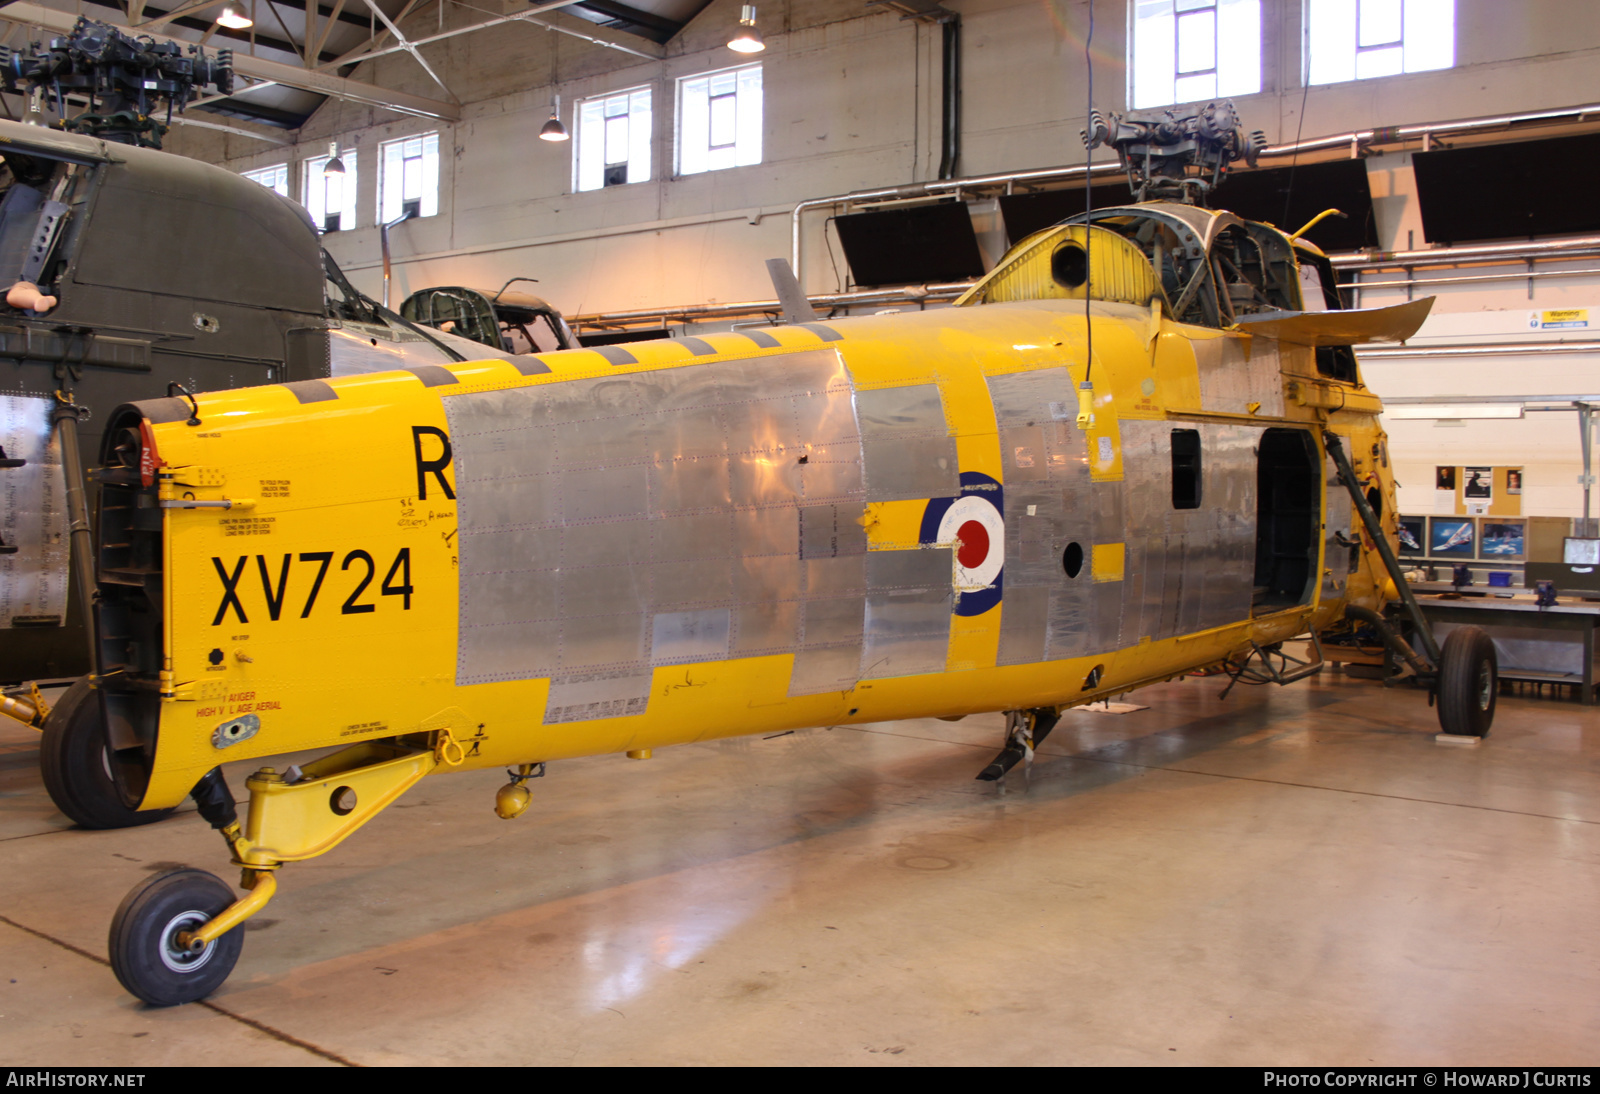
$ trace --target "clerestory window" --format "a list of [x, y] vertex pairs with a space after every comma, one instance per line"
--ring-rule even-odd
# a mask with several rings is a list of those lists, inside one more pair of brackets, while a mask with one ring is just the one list
[[251, 180], [286, 197], [289, 195], [289, 169], [287, 164], [280, 164], [251, 171], [242, 172], [243, 177]]
[[762, 159], [763, 96], [761, 65], [757, 64], [679, 79], [678, 84], [678, 174], [685, 175], [761, 163]]
[[1261, 25], [1260, 0], [1132, 0], [1130, 100], [1135, 110], [1257, 93], [1261, 90]]
[[438, 133], [434, 132], [381, 143], [379, 150], [379, 223], [390, 223], [409, 210], [416, 217], [428, 217], [438, 214], [439, 164]]
[[653, 114], [651, 88], [643, 87], [578, 101], [576, 111], [578, 131], [575, 152], [575, 190], [590, 191], [612, 186], [648, 181], [652, 173], [651, 143]]
[[1306, 60], [1309, 84], [1318, 85], [1454, 67], [1455, 0], [1308, 0], [1306, 11]]
[[324, 170], [330, 161], [330, 156], [315, 157], [306, 161], [304, 166], [303, 203], [318, 227], [325, 231], [351, 230], [356, 226], [357, 154], [354, 148], [340, 150], [338, 157], [345, 170], [341, 173], [326, 174]]

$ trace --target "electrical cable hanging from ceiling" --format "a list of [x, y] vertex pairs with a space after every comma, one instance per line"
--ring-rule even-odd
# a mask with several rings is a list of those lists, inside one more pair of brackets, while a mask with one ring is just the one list
[[[1079, 385], [1079, 403], [1078, 426], [1086, 429], [1092, 418], [1092, 388], [1093, 342], [1091, 308], [1092, 292], [1092, 266], [1090, 253], [1092, 228], [1092, 146], [1085, 140], [1085, 215], [1084, 224], [1085, 298], [1086, 356], [1084, 381]], [[1094, 29], [1094, 0], [1088, 0], [1088, 28], [1084, 49], [1087, 85], [1086, 98], [1086, 132], [1093, 132], [1093, 67], [1091, 51]]]
[[1309, 74], [1303, 71], [1302, 77], [1304, 85], [1295, 141], [1285, 193], [1285, 202], [1282, 225], [1286, 231], [1290, 225], [1290, 212], [1295, 173], [1303, 130], [1305, 111], [1309, 89]]

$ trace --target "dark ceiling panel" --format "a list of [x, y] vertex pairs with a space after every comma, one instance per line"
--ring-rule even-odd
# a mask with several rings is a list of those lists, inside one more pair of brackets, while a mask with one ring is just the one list
[[[660, 43], [666, 43], [708, 6], [709, 0], [592, 0], [580, 0], [560, 10], [568, 15]], [[731, 20], [727, 29], [731, 33], [735, 25]]]
[[1600, 133], [1577, 136], [1415, 153], [1412, 159], [1426, 240], [1434, 244], [1600, 231], [1600, 203], [1585, 195], [1580, 180], [1593, 179], [1600, 168]]
[[1321, 222], [1304, 238], [1331, 253], [1379, 246], [1365, 160], [1345, 159], [1326, 162], [1237, 172], [1228, 176], [1214, 197], [1213, 206], [1231, 211], [1246, 219], [1273, 224], [1286, 231], [1294, 232], [1324, 210], [1337, 207], [1346, 218], [1331, 217]]
[[964, 202], [957, 201], [925, 206], [862, 213], [835, 217], [834, 222], [855, 282], [861, 286], [954, 281], [980, 276], [985, 272], [970, 214]]
[[[1296, 230], [1326, 208], [1339, 208], [1347, 219], [1329, 218], [1313, 229], [1306, 238], [1328, 251], [1354, 250], [1378, 245], [1364, 160], [1339, 160], [1330, 162], [1237, 172], [1227, 177], [1211, 203], [1247, 219], [1275, 224], [1289, 231]], [[1076, 188], [1002, 196], [999, 200], [1011, 242], [1085, 211], [1084, 189]], [[1096, 209], [1134, 202], [1126, 183], [1096, 183], [1092, 202]]]
[[612, 0], [583, 0], [567, 9], [573, 15], [664, 44], [683, 28], [683, 24], [648, 11]]
[[[296, 129], [302, 127], [309, 118], [310, 114], [290, 111], [256, 103], [250, 103], [237, 99], [227, 99], [197, 107], [191, 107], [190, 112], [197, 114], [213, 114], [245, 120], [281, 129]], [[314, 113], [316, 106], [312, 106], [310, 111]], [[318, 99], [317, 105], [324, 100]]]
[[[1001, 196], [999, 200], [1002, 214], [1010, 240], [1015, 244], [1034, 232], [1053, 226], [1061, 221], [1084, 212], [1086, 206], [1084, 189], [1080, 187]], [[1099, 208], [1133, 203], [1133, 196], [1126, 184], [1121, 182], [1096, 183], [1093, 189], [1093, 206]]]

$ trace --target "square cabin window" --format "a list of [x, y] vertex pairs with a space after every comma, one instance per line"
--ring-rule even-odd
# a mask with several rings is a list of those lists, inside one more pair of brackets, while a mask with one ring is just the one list
[[416, 217], [435, 216], [438, 212], [438, 180], [439, 176], [438, 133], [434, 132], [382, 143], [379, 147], [380, 172], [379, 183], [379, 223], [391, 223], [408, 210]]
[[288, 164], [282, 164], [251, 171], [242, 172], [244, 177], [278, 193], [284, 197], [288, 197]]
[[577, 137], [575, 152], [575, 190], [590, 191], [616, 185], [648, 181], [651, 177], [652, 97], [650, 87], [626, 90], [600, 97], [580, 100], [576, 105]]
[[1196, 509], [1200, 507], [1202, 490], [1202, 475], [1200, 433], [1196, 430], [1176, 429], [1171, 431], [1170, 446], [1171, 465], [1172, 505], [1174, 509]]
[[763, 101], [761, 65], [757, 64], [679, 79], [678, 86], [678, 175], [686, 175], [760, 163], [762, 159]]
[[356, 226], [357, 160], [356, 149], [340, 150], [339, 159], [346, 169], [343, 174], [325, 174], [324, 170], [330, 159], [329, 155], [306, 160], [304, 168], [303, 204], [310, 214], [314, 223], [323, 231], [351, 230]]
[[1131, 102], [1135, 110], [1258, 93], [1261, 89], [1261, 31], [1260, 0], [1132, 0]]
[[1454, 63], [1455, 22], [1454, 0], [1308, 0], [1306, 11], [1306, 62], [1308, 83], [1316, 85], [1450, 68]]

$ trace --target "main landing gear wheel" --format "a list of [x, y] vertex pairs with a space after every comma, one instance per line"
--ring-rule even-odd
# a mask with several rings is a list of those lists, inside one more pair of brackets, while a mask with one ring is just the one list
[[1487, 735], [1493, 720], [1498, 689], [1497, 655], [1493, 642], [1484, 630], [1475, 626], [1462, 626], [1452, 631], [1446, 639], [1442, 652], [1438, 689], [1438, 714], [1441, 727], [1446, 734], [1481, 737]]
[[129, 892], [114, 915], [108, 943], [112, 968], [120, 983], [137, 998], [156, 1006], [169, 1006], [201, 1000], [220, 986], [232, 972], [242, 949], [243, 931], [239, 926], [195, 952], [179, 943], [179, 933], [196, 930], [236, 901], [231, 889], [215, 875], [196, 869], [179, 869], [153, 876]]
[[42, 778], [48, 793], [59, 810], [80, 827], [91, 829], [111, 829], [138, 826], [161, 820], [170, 814], [170, 809], [143, 811], [128, 808], [121, 799], [111, 773], [109, 746], [98, 700], [85, 678], [74, 683], [51, 710], [42, 728], [40, 754]]

